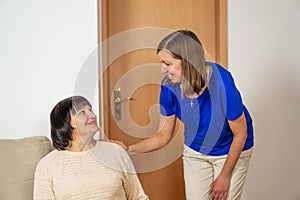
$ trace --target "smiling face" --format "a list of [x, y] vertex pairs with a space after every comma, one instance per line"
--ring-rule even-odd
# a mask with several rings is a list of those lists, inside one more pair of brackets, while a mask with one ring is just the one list
[[170, 52], [164, 49], [158, 52], [158, 56], [160, 61], [161, 61], [162, 66], [161, 67], [161, 73], [166, 74], [172, 83], [181, 83], [182, 67], [182, 61], [178, 59], [174, 58]]
[[80, 136], [91, 136], [95, 134], [99, 129], [97, 121], [97, 118], [95, 114], [92, 110], [92, 108], [88, 105], [86, 105], [79, 109], [73, 114], [71, 114], [71, 125], [74, 129], [73, 128], [74, 133], [76, 133]]

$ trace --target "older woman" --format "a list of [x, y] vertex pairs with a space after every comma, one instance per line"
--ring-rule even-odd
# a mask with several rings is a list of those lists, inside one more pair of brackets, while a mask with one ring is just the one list
[[92, 106], [84, 97], [78, 96], [73, 96], [60, 101], [53, 109], [50, 115], [51, 127], [51, 137], [55, 150], [40, 160], [36, 169], [34, 184], [34, 199], [39, 199], [43, 200], [48, 199], [98, 199], [105, 200], [111, 199], [122, 200], [129, 199], [136, 200], [143, 199], [148, 199], [143, 190], [127, 152], [122, 149], [119, 145], [103, 141], [97, 141], [93, 139], [95, 134], [99, 129], [96, 116], [92, 110]]

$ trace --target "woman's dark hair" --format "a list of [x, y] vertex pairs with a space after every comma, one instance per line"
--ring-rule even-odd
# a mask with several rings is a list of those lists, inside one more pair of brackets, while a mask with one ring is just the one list
[[50, 114], [51, 130], [51, 137], [53, 144], [54, 148], [58, 150], [66, 150], [66, 147], [68, 147], [70, 142], [72, 139], [72, 134], [73, 128], [71, 125], [71, 112], [74, 116], [75, 113], [86, 105], [91, 106], [91, 105], [88, 100], [81, 96], [73, 96], [63, 100], [56, 104], [56, 105], [53, 109]]
[[[207, 82], [206, 63], [203, 46], [198, 38], [192, 31], [188, 30], [179, 30], [174, 32], [173, 32], [162, 39], [157, 48], [157, 53], [164, 49], [170, 52], [174, 58], [182, 61], [182, 75], [183, 77], [181, 85], [182, 87], [182, 96], [192, 95], [194, 92], [199, 93], [206, 84]], [[166, 77], [166, 82], [170, 81]]]

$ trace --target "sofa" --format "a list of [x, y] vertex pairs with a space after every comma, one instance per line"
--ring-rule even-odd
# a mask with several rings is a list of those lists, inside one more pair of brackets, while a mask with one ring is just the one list
[[33, 200], [33, 187], [34, 175], [37, 163], [40, 159], [53, 150], [50, 140], [45, 136], [35, 136], [18, 139], [0, 139], [0, 200]]

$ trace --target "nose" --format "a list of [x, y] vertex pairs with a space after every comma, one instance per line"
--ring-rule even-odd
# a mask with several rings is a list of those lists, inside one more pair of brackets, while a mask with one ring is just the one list
[[95, 113], [91, 111], [89, 113], [89, 118], [94, 119], [98, 118], [97, 117]]
[[166, 69], [168, 69], [166, 65], [164, 64], [162, 64], [161, 67], [160, 73], [164, 74], [168, 72], [168, 70]]

